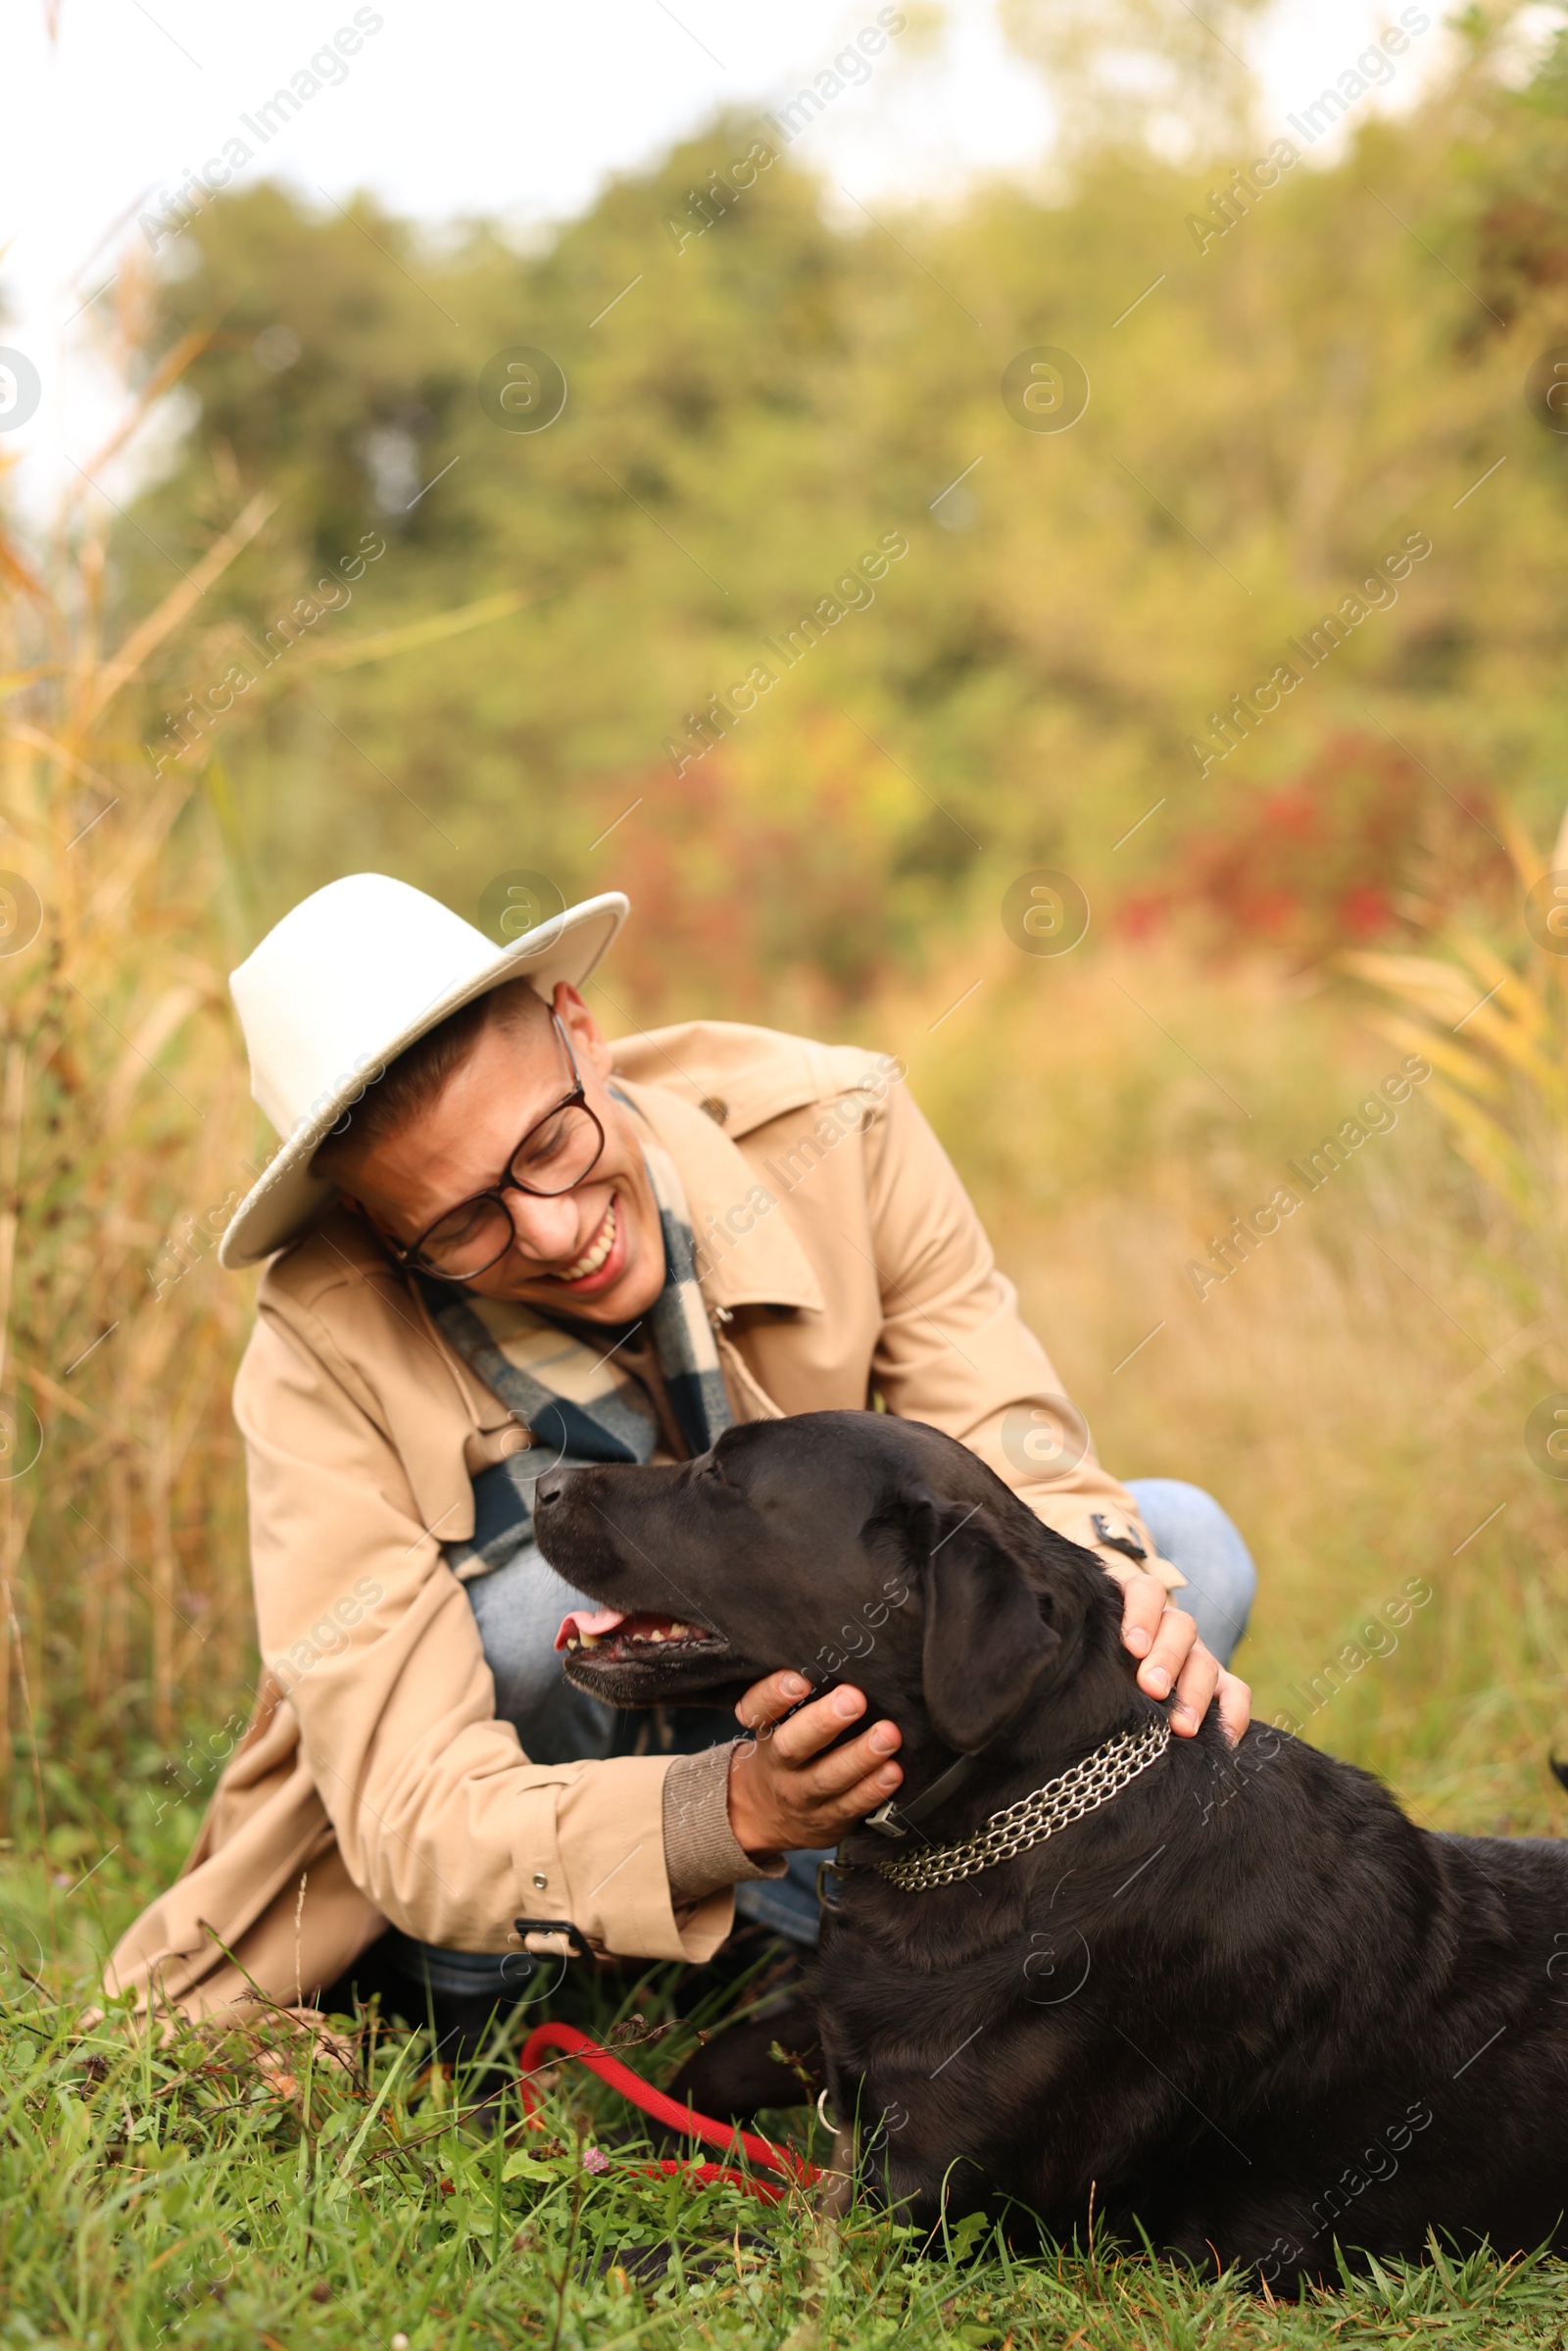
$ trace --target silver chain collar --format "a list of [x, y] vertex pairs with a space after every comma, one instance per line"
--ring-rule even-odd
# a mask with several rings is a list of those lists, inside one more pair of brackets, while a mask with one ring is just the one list
[[913, 1891], [956, 1883], [1033, 1847], [1110, 1799], [1164, 1753], [1171, 1736], [1168, 1720], [1159, 1714], [1140, 1731], [1122, 1733], [1027, 1796], [990, 1816], [983, 1828], [965, 1840], [868, 1865], [901, 1889]]

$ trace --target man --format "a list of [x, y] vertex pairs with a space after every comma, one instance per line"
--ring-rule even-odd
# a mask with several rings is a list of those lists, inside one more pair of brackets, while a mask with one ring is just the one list
[[1246, 1725], [1249, 1692], [1223, 1669], [1251, 1600], [1252, 1568], [1237, 1532], [1209, 1498], [1169, 1480], [1124, 1489], [1101, 1467], [895, 1060], [749, 1028], [698, 1022], [607, 1045], [578, 993], [628, 911], [618, 894], [584, 902], [502, 950], [420, 892], [372, 874], [323, 888], [288, 914], [232, 976], [257, 1099], [285, 1140], [224, 1236], [225, 1266], [270, 1259], [234, 1400], [248, 1454], [261, 1675], [258, 1705], [180, 1881], [121, 1940], [108, 1980], [197, 2015], [253, 1995], [309, 2003], [375, 1944], [412, 1984], [451, 1998], [503, 1996], [540, 1954], [567, 1949], [704, 1962], [730, 1934], [736, 1907], [803, 1943], [815, 1935], [814, 1856], [901, 1785], [896, 1726], [870, 1723], [828, 1627], [801, 1627], [808, 1675], [773, 1674], [737, 1710], [763, 1739], [735, 1740], [710, 1714], [617, 1715], [564, 1683], [555, 1645], [567, 1621], [593, 1635], [593, 1603], [556, 1578], [530, 1539], [532, 1487], [559, 1461], [692, 1458], [735, 1420], [871, 1404], [932, 1423], [970, 1445], [1048, 1522], [1098, 1551], [1124, 1591], [1124, 1638], [1151, 1695], [1174, 1694], [1173, 1729], [1191, 1737], [1215, 1693], [1232, 1738]]

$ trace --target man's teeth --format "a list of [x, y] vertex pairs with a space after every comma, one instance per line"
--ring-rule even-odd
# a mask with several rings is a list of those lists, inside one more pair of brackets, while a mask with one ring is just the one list
[[612, 1200], [596, 1239], [582, 1254], [556, 1277], [563, 1281], [575, 1281], [583, 1279], [600, 1269], [606, 1261], [614, 1244], [617, 1223], [616, 1206]]

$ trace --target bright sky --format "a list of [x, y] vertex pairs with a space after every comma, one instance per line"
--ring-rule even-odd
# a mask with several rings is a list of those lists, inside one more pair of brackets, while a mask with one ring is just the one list
[[[114, 415], [79, 306], [107, 278], [139, 212], [237, 136], [254, 151], [235, 185], [271, 173], [314, 195], [368, 188], [392, 208], [436, 221], [463, 213], [491, 213], [524, 230], [585, 208], [608, 175], [643, 165], [724, 104], [766, 109], [815, 75], [877, 13], [878, 0], [583, 0], [564, 9], [527, 0], [381, 0], [358, 14], [370, 30], [335, 84], [324, 87], [264, 145], [243, 125], [354, 17], [359, 0], [274, 0], [265, 9], [172, 0], [59, 0], [59, 41], [48, 42], [44, 0], [11, 0], [0, 112], [0, 454], [20, 459], [13, 486], [27, 511], [40, 514], [101, 440]], [[865, 198], [954, 191], [978, 172], [1027, 172], [1051, 147], [1052, 112], [1038, 80], [1004, 50], [991, 0], [952, 0], [935, 52], [895, 39], [865, 83], [845, 89], [794, 148]], [[1256, 51], [1274, 127], [1352, 63], [1378, 27], [1396, 19], [1400, 0], [1278, 0]], [[1440, 0], [1431, 30], [1413, 42], [1391, 85], [1363, 105], [1405, 106], [1442, 62]], [[18, 400], [5, 347], [36, 368], [40, 392], [29, 421], [7, 428]], [[104, 479], [122, 496], [135, 454]]]

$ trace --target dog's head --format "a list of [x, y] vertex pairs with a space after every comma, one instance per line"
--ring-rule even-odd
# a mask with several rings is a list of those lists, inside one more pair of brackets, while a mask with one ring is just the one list
[[1050, 1666], [1064, 1666], [1088, 1634], [1102, 1651], [1114, 1648], [1119, 1607], [1096, 1557], [1047, 1529], [970, 1450], [928, 1426], [874, 1412], [829, 1411], [735, 1427], [699, 1459], [669, 1467], [606, 1466], [550, 1472], [536, 1489], [535, 1535], [551, 1565], [605, 1605], [571, 1613], [557, 1638], [573, 1684], [618, 1706], [729, 1699], [770, 1671], [792, 1666], [815, 1686], [853, 1681], [876, 1709], [960, 1752], [977, 1751], [995, 1737]]

